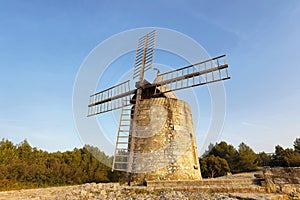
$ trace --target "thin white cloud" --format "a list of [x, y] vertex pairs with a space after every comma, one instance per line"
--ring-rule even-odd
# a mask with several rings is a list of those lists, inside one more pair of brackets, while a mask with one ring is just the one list
[[242, 125], [253, 127], [266, 129], [270, 130], [271, 128], [270, 127], [258, 124], [246, 122], [244, 122], [246, 121], [242, 122]]

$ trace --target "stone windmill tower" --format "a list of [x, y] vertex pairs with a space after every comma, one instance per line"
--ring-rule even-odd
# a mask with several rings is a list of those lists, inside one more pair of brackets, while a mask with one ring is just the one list
[[156, 37], [156, 31], [154, 30], [139, 39], [136, 51], [136, 56], [134, 66], [133, 79], [139, 78], [135, 85], [137, 89], [130, 89], [130, 82], [129, 80], [115, 86], [94, 94], [90, 96], [90, 102], [88, 106], [88, 116], [92, 116], [117, 109], [122, 109], [116, 142], [112, 170], [119, 170], [128, 172], [129, 181], [136, 183], [141, 183], [146, 181], [161, 180], [194, 180], [201, 179], [201, 176], [191, 111], [189, 104], [176, 98], [174, 91], [229, 79], [228, 72], [228, 66], [225, 59], [225, 55], [220, 56], [188, 66], [161, 74], [158, 72], [157, 76], [154, 82], [150, 83], [144, 79], [144, 72], [152, 67], [154, 48]]

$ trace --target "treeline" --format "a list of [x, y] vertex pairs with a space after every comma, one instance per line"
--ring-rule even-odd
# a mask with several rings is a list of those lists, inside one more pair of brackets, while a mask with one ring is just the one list
[[[76, 148], [72, 151], [50, 153], [46, 151], [39, 150], [36, 148], [32, 148], [26, 140], [16, 146], [10, 141], [2, 139], [0, 142], [0, 190], [5, 190], [31, 188], [42, 187], [79, 184], [91, 182], [111, 182], [124, 181], [126, 174], [122, 172], [111, 172], [110, 164], [112, 163], [112, 157], [107, 156], [97, 148], [87, 145], [79, 149]], [[278, 145], [275, 148], [275, 153], [271, 155], [264, 152], [256, 154], [250, 147], [242, 142], [236, 150], [232, 145], [222, 142], [215, 145], [210, 145], [208, 150], [200, 160], [200, 167], [203, 178], [214, 177], [226, 175], [228, 173], [235, 173], [253, 171], [263, 166], [269, 166], [274, 167], [278, 166], [291, 167], [300, 166], [300, 138], [297, 138], [294, 143], [294, 149], [289, 148], [285, 149]]]
[[76, 148], [72, 151], [48, 153], [47, 151], [38, 150], [37, 148], [32, 148], [26, 140], [19, 145], [15, 145], [10, 141], [2, 139], [0, 143], [0, 190], [17, 189], [25, 188], [42, 187], [65, 185], [80, 184], [90, 182], [115, 182], [119, 180], [120, 176], [124, 176], [124, 173], [116, 172], [111, 172], [111, 168], [106, 165], [110, 165], [112, 158], [107, 156], [97, 148], [87, 145], [79, 149]]
[[283, 167], [300, 167], [300, 138], [297, 138], [294, 142], [294, 149], [289, 148], [285, 149], [278, 145], [275, 148], [275, 153], [271, 155], [263, 152], [256, 154], [250, 147], [243, 143], [239, 145], [238, 149], [236, 149], [231, 145], [223, 141], [214, 145], [210, 144], [207, 151], [204, 154], [202, 158], [200, 158], [200, 165], [202, 176], [206, 178], [211, 177], [223, 176], [229, 173], [234, 173], [254, 171], [259, 169], [259, 167], [267, 166], [274, 167], [280, 166]]

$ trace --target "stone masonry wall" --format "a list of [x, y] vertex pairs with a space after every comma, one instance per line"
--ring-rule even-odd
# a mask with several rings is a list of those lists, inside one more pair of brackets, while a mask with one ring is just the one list
[[132, 170], [136, 172], [133, 177], [133, 182], [139, 182], [159, 180], [197, 180], [201, 179], [201, 176], [195, 137], [191, 111], [189, 105], [185, 102], [177, 99], [165, 98], [154, 98], [143, 100], [140, 105], [140, 110], [137, 114], [137, 118], [133, 120], [132, 128], [133, 127], [132, 133], [134, 137], [135, 144]]

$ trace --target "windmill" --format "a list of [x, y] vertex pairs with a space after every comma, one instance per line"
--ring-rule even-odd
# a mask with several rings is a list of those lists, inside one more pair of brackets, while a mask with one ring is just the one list
[[225, 55], [220, 56], [161, 74], [157, 68], [157, 76], [153, 83], [148, 82], [144, 77], [145, 72], [151, 68], [153, 59], [156, 36], [156, 29], [139, 38], [136, 50], [136, 55], [134, 63], [133, 80], [138, 79], [135, 83], [135, 89], [130, 89], [130, 79], [124, 82], [95, 94], [91, 95], [88, 107], [88, 117], [118, 109], [121, 109], [121, 113], [112, 167], [112, 170], [126, 171], [132, 181], [141, 182], [155, 180], [188, 180], [201, 179], [194, 131], [190, 106], [186, 102], [179, 100], [173, 92], [179, 90], [207, 84], [229, 79], [228, 68]]

